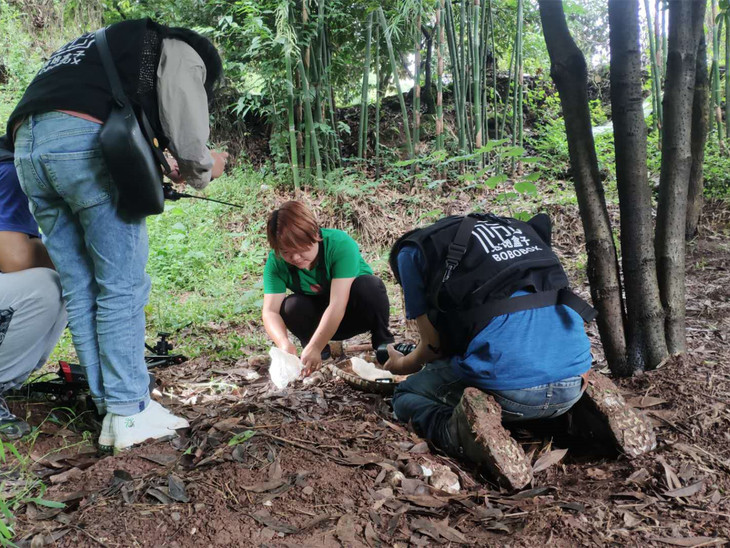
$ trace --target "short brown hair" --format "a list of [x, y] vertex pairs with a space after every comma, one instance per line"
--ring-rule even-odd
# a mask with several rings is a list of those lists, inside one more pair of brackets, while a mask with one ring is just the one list
[[267, 224], [267, 238], [270, 245], [276, 254], [280, 255], [282, 249], [302, 249], [321, 240], [318, 223], [312, 211], [299, 201], [288, 201], [270, 214]]

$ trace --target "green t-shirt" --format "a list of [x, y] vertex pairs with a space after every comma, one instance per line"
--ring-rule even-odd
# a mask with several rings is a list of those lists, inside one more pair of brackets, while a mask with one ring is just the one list
[[[321, 287], [333, 279], [342, 278], [354, 278], [362, 275], [373, 274], [372, 270], [360, 253], [357, 243], [345, 232], [335, 229], [322, 229], [326, 275], [326, 279], [320, 279], [320, 273], [316, 263], [312, 270], [296, 269], [299, 276], [301, 291], [305, 294], [314, 295], [319, 293]], [[289, 264], [271, 250], [264, 271], [264, 294], [285, 294], [287, 289], [294, 290]]]

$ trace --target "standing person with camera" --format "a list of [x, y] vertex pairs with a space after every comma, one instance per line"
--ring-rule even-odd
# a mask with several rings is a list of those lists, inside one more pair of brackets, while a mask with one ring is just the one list
[[[264, 268], [264, 299], [262, 317], [265, 329], [277, 347], [286, 352], [296, 355], [298, 350], [289, 339], [287, 330], [291, 331], [300, 341], [303, 348], [301, 356], [305, 376], [318, 369], [330, 353], [328, 342], [332, 340], [342, 340], [370, 331], [373, 349], [384, 349], [394, 340], [389, 328], [389, 302], [385, 286], [364, 260], [355, 241], [342, 230], [320, 228], [314, 214], [300, 201], [289, 201], [270, 214], [267, 225], [267, 239], [272, 248]], [[287, 296], [287, 290], [294, 292]]]
[[[8, 121], [8, 133], [14, 136], [15, 162], [23, 190], [29, 198], [33, 214], [43, 232], [48, 250], [60, 276], [73, 341], [99, 413], [105, 414], [99, 444], [103, 448], [123, 449], [150, 438], [166, 437], [189, 424], [150, 399], [144, 354], [146, 305], [151, 284], [145, 269], [149, 251], [145, 219], [120, 215], [115, 178], [103, 156], [99, 135], [115, 104], [95, 33], [87, 33], [57, 50], [36, 75]], [[206, 145], [209, 135], [209, 103], [223, 70], [220, 56], [210, 41], [189, 29], [165, 27], [146, 18], [112, 24], [104, 32], [122, 87], [138, 118], [146, 117], [160, 149], [169, 148], [179, 167], [170, 177], [200, 189], [223, 173], [228, 154], [209, 151]]]
[[6, 139], [4, 135], [0, 139], [0, 438], [17, 439], [30, 432], [30, 426], [22, 419], [11, 413], [3, 397], [7, 391], [19, 387], [33, 371], [43, 366], [66, 326], [66, 314], [61, 295], [61, 287], [59, 277], [40, 238], [37, 225], [30, 213], [27, 197], [22, 193], [13, 161], [13, 154], [8, 150]]

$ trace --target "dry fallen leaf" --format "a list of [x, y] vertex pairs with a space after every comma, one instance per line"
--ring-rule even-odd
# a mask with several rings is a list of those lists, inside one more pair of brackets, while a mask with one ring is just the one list
[[663, 494], [670, 497], [688, 497], [698, 493], [702, 488], [705, 482], [701, 481], [683, 488], [675, 489], [669, 491], [665, 491]]
[[568, 451], [567, 447], [566, 449], [560, 449], [554, 450], [540, 457], [535, 463], [533, 467], [533, 473], [536, 473], [542, 471], [559, 462], [564, 458]]
[[726, 543], [727, 539], [719, 537], [715, 538], [711, 537], [689, 537], [685, 538], [679, 537], [666, 538], [658, 537], [649, 538], [649, 540], [660, 542], [674, 546], [687, 547], [712, 546], [720, 545]]

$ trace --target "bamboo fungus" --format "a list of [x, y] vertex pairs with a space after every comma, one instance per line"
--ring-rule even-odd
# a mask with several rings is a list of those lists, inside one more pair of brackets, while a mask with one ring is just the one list
[[437, 101], [436, 106], [437, 110], [436, 117], [436, 148], [440, 150], [444, 148], [444, 142], [443, 131], [444, 127], [443, 120], [443, 89], [442, 84], [444, 63], [443, 58], [444, 26], [444, 22], [445, 0], [439, 0], [440, 2], [436, 14], [437, 42]]
[[368, 115], [368, 101], [369, 85], [371, 44], [372, 36], [373, 12], [369, 12], [368, 17], [365, 56], [363, 71], [362, 91], [361, 95], [360, 118], [360, 127], [358, 149], [358, 158], [365, 159], [367, 152], [367, 137]]
[[380, 22], [386, 42], [395, 85], [399, 100], [403, 117], [403, 124], [408, 152], [409, 158], [414, 157], [413, 145], [410, 132], [408, 115], [398, 75], [398, 67], [395, 58], [391, 39], [387, 31], [387, 24], [382, 7], [378, 7], [378, 13]]
[[317, 180], [320, 183], [323, 179], [322, 168], [318, 142], [313, 121], [311, 100], [308, 82], [303, 63], [300, 58], [298, 65], [299, 72], [302, 83], [306, 134], [309, 138], [311, 143], [311, 149], [314, 156]]

